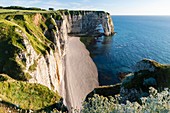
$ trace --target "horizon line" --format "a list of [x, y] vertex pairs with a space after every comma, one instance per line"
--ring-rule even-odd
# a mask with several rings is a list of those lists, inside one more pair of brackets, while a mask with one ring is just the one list
[[151, 15], [147, 14], [111, 14], [111, 16], [170, 16], [169, 14], [167, 15], [160, 15], [162, 14], [158, 15], [154, 15], [150, 14]]

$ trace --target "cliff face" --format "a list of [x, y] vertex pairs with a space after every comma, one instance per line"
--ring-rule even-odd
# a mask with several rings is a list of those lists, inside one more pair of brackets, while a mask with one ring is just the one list
[[[66, 52], [66, 48], [68, 43], [69, 43], [68, 36], [69, 33], [74, 34], [81, 34], [92, 35], [96, 33], [96, 28], [98, 24], [102, 24], [104, 30], [104, 34], [108, 36], [114, 33], [113, 24], [111, 18], [109, 14], [104, 12], [84, 11], [56, 11], [58, 12], [40, 13], [12, 14], [5, 14], [1, 15], [0, 24], [0, 73], [4, 73], [13, 78], [17, 80], [27, 81], [33, 83], [39, 83], [46, 86], [50, 89], [54, 91], [58, 91], [64, 98], [64, 102], [70, 107], [79, 107], [82, 100], [94, 87], [98, 86], [97, 77], [97, 70], [94, 64], [90, 58], [88, 53], [82, 53], [90, 64], [84, 64], [81, 61], [74, 65], [86, 65], [85, 67], [87, 72], [86, 74], [80, 73], [84, 68], [75, 70], [73, 74], [67, 74], [67, 70], [68, 68], [72, 70], [73, 68], [69, 67], [68, 63], [70, 63], [66, 57], [69, 51]], [[68, 78], [67, 76], [71, 76], [74, 74], [73, 78], [80, 79], [77, 74], [82, 74], [83, 78], [78, 82], [74, 82], [77, 84], [72, 86], [73, 80]], [[81, 89], [75, 87], [77, 86], [83, 82]], [[76, 52], [81, 52], [79, 50], [75, 50], [71, 55], [72, 58], [75, 51]], [[71, 92], [76, 92], [74, 95], [67, 95]], [[71, 89], [67, 90], [69, 87], [76, 88], [73, 90]], [[89, 79], [90, 82], [84, 82]], [[81, 50], [85, 51], [85, 47]], [[76, 100], [78, 104], [74, 104]], [[83, 92], [82, 94], [78, 93], [78, 92]], [[78, 98], [75, 99], [76, 95]]]
[[56, 22], [58, 26], [62, 40], [61, 42], [64, 42], [64, 54], [63, 63], [62, 67], [64, 72], [62, 76], [60, 76], [61, 80], [60, 81], [60, 94], [65, 98], [64, 102], [68, 107], [69, 110], [71, 110], [71, 107], [79, 109], [81, 108], [81, 104], [85, 98], [88, 93], [98, 86], [98, 78], [97, 69], [95, 65], [89, 56], [89, 52], [86, 49], [76, 37], [73, 37], [69, 36], [68, 38], [68, 34], [78, 35], [85, 35], [92, 36], [99, 32], [95, 30], [97, 29], [96, 28], [99, 24], [103, 24], [104, 34], [108, 36], [114, 33], [113, 23], [109, 14], [104, 12], [84, 11], [60, 11], [62, 19], [63, 20], [56, 20]]
[[61, 11], [62, 14], [64, 18], [64, 20], [67, 20], [68, 24], [67, 23], [68, 33], [76, 35], [76, 34], [79, 35], [79, 34], [84, 35], [92, 36], [97, 34], [99, 32], [96, 30], [97, 26], [101, 24], [104, 31], [104, 34], [107, 36], [114, 34], [114, 28], [112, 20], [110, 14], [102, 11], [70, 11], [64, 10], [66, 11]]

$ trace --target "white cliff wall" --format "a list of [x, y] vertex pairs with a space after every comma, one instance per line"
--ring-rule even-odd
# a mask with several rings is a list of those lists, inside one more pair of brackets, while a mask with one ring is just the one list
[[111, 18], [110, 14], [102, 11], [79, 11], [75, 12], [73, 11], [71, 12], [66, 15], [63, 13], [62, 12], [63, 18], [69, 20], [66, 22], [68, 22], [67, 26], [68, 30], [69, 28], [68, 33], [73, 34], [80, 34], [91, 35], [89, 36], [95, 35], [96, 31], [96, 27], [100, 24], [101, 24], [104, 30], [104, 34], [107, 36], [114, 34], [114, 27], [113, 22]]
[[[28, 37], [24, 33], [23, 36], [24, 38], [23, 43], [26, 47], [26, 51], [21, 51], [18, 56], [18, 59], [26, 58], [26, 67], [24, 71], [31, 75], [32, 77], [28, 82], [39, 83], [46, 86], [52, 90], [59, 92], [64, 99], [64, 103], [68, 106], [69, 110], [73, 107], [81, 108], [81, 103], [88, 93], [92, 91], [96, 87], [98, 86], [98, 78], [97, 69], [84, 45], [80, 42], [78, 38], [68, 36], [69, 33], [74, 34], [80, 34], [80, 33], [89, 35], [97, 33], [95, 29], [100, 23], [103, 26], [105, 35], [110, 35], [114, 33], [113, 23], [109, 14], [102, 12], [87, 12], [83, 12], [78, 14], [65, 14], [61, 12], [62, 19], [60, 20], [52, 16], [50, 18], [53, 24], [47, 25], [48, 29], [44, 32], [46, 37], [50, 37], [53, 44], [53, 49], [48, 50], [45, 55], [39, 54], [35, 51]], [[42, 16], [38, 14], [37, 18], [44, 20]], [[35, 67], [32, 69], [29, 67]]]
[[33, 77], [29, 80], [29, 82], [34, 83], [39, 83], [46, 86], [50, 89], [56, 91], [60, 90], [59, 89], [60, 76], [58, 75], [62, 75], [62, 72], [60, 72], [62, 67], [62, 63], [60, 59], [61, 59], [61, 52], [60, 48], [58, 49], [57, 50], [57, 45], [60, 46], [60, 45], [58, 42], [58, 38], [56, 36], [56, 43], [58, 43], [58, 44], [54, 45], [56, 46], [56, 51], [54, 51], [50, 49], [45, 55], [41, 54], [38, 54], [33, 47], [26, 34], [22, 33], [24, 34], [22, 34], [24, 38], [23, 43], [25, 45], [26, 49], [26, 51], [20, 51], [20, 52], [18, 56], [18, 60], [25, 58], [26, 60], [25, 69], [24, 71]]

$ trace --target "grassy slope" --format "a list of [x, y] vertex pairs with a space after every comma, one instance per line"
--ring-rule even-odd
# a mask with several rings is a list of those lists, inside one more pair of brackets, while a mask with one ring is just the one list
[[52, 91], [48, 88], [42, 85], [34, 83], [30, 83], [19, 81], [17, 81], [11, 78], [7, 75], [3, 74], [0, 74], [0, 94], [0, 99], [1, 99], [6, 102], [13, 104], [19, 107], [20, 108], [25, 109], [29, 109], [36, 110], [41, 109], [48, 106], [52, 105], [59, 102], [60, 98], [59, 94]]
[[52, 105], [60, 101], [60, 96], [56, 93], [50, 90], [46, 87], [39, 84], [35, 84], [18, 81], [9, 82], [7, 81], [3, 81], [5, 82], [0, 82], [0, 99], [1, 97], [4, 101], [15, 104], [16, 105], [23, 109], [30, 109], [37, 110], [45, 107], [48, 106]]

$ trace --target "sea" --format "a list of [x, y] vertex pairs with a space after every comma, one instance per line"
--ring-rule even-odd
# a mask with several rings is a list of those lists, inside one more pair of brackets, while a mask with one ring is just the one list
[[99, 75], [99, 81], [100, 85], [110, 85], [115, 84], [120, 82], [120, 81], [119, 77], [120, 73], [128, 73], [133, 71], [133, 68], [137, 62], [138, 62], [145, 58], [154, 60], [160, 63], [166, 64], [170, 64], [170, 16], [112, 16], [112, 18], [114, 25], [114, 29], [116, 33], [115, 35], [107, 37], [101, 36], [103, 37], [91, 38], [85, 38], [81, 39], [85, 44], [87, 48], [90, 52], [90, 54], [93, 60], [97, 67]]

